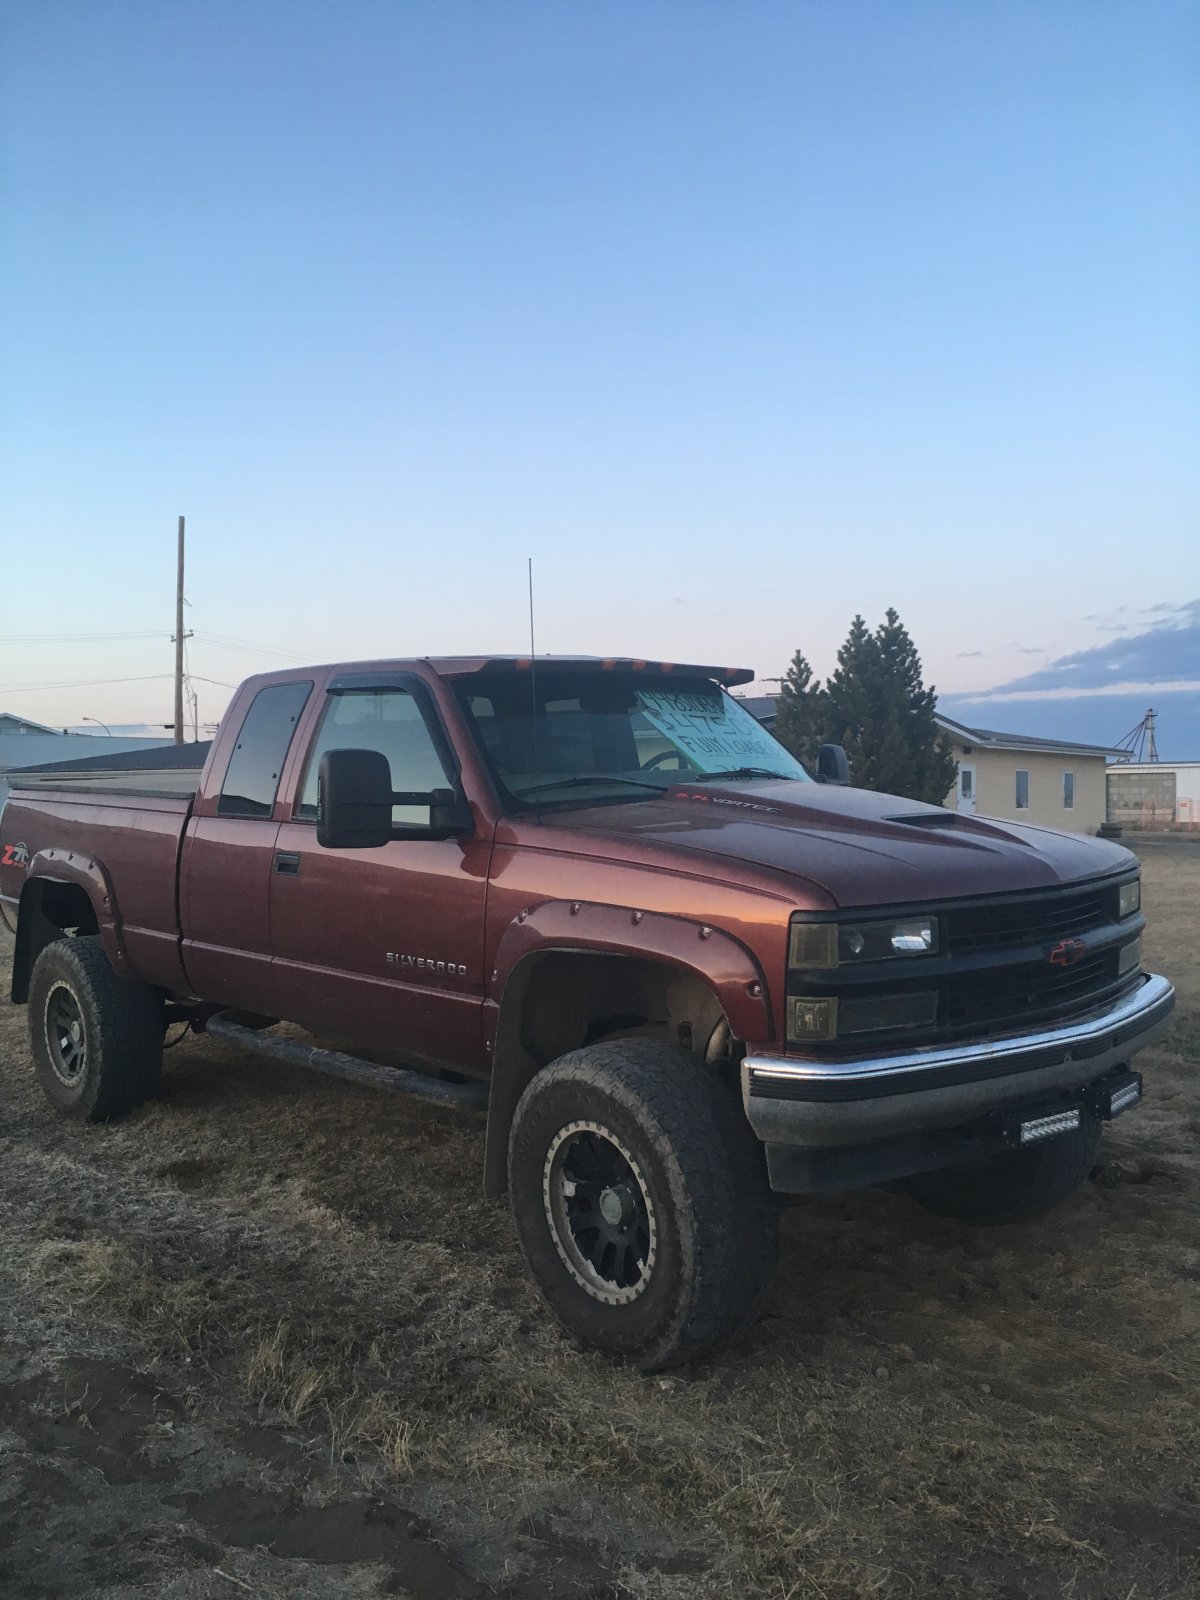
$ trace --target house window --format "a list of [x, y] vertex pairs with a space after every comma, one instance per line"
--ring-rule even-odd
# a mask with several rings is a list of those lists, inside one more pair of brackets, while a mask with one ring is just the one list
[[1073, 809], [1075, 802], [1075, 773], [1066, 770], [1063, 774], [1063, 805], [1065, 809]]
[[1015, 776], [1015, 801], [1017, 809], [1029, 809], [1029, 770], [1017, 770]]

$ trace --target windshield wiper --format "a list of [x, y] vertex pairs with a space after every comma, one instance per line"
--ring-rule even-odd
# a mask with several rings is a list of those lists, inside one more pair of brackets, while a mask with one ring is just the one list
[[693, 783], [716, 779], [736, 779], [762, 777], [785, 780], [787, 775], [773, 770], [750, 766], [745, 766], [713, 772], [695, 773], [688, 776], [687, 781]]
[[583, 774], [555, 780], [549, 780], [513, 791], [521, 799], [548, 790], [586, 786], [601, 786], [622, 785], [650, 791], [656, 794], [663, 794], [667, 785], [625, 777], [600, 774], [592, 775]]

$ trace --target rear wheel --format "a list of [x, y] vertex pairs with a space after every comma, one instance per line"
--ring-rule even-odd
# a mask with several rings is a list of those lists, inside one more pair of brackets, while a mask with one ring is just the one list
[[162, 1063], [162, 1005], [156, 993], [149, 986], [127, 983], [114, 971], [97, 936], [60, 939], [45, 947], [37, 958], [31, 977], [28, 1010], [31, 1044], [38, 1079], [49, 1102], [63, 1114], [97, 1122], [116, 1117], [137, 1106], [157, 1089]]
[[521, 1243], [534, 1278], [557, 1316], [582, 1342], [635, 1361], [644, 1371], [679, 1364], [733, 1334], [754, 1319], [770, 1284], [778, 1252], [778, 1215], [770, 1196], [760, 1147], [736, 1099], [718, 1077], [684, 1052], [649, 1040], [631, 1039], [586, 1047], [561, 1058], [533, 1077], [516, 1109], [509, 1147], [510, 1194]]
[[1012, 1149], [968, 1164], [937, 1170], [906, 1180], [903, 1188], [926, 1208], [938, 1214], [981, 1225], [1017, 1222], [1036, 1217], [1058, 1205], [1083, 1183], [1097, 1160], [1101, 1139], [1101, 1123], [1085, 1115], [1079, 1128], [1025, 1149]]

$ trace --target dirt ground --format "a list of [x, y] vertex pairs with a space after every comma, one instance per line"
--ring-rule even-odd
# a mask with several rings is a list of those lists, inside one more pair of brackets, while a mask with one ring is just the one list
[[767, 1317], [740, 1343], [674, 1376], [643, 1377], [569, 1345], [524, 1277], [507, 1211], [479, 1197], [482, 1122], [247, 1058], [215, 1043], [191, 1039], [168, 1055], [170, 1094], [119, 1125], [95, 1128], [57, 1120], [33, 1083], [22, 1011], [0, 1006], [0, 1598], [411, 1597], [415, 1600], [569, 1600], [955, 1596], [1138, 1600], [1200, 1595], [1200, 959], [1200, 849], [1146, 850], [1147, 964], [1176, 981], [1181, 1008], [1168, 1046], [1145, 1055], [1148, 1102], [1111, 1129], [1093, 1179], [1048, 1222], [983, 1232], [927, 1216], [906, 1199], [873, 1191], [800, 1205], [786, 1215], [783, 1267]]

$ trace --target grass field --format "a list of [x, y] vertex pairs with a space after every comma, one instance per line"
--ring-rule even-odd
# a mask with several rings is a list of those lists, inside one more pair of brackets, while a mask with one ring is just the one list
[[670, 1377], [642, 1377], [565, 1342], [523, 1273], [507, 1211], [480, 1199], [481, 1122], [244, 1057], [199, 1038], [167, 1055], [170, 1095], [120, 1124], [94, 1129], [57, 1120], [35, 1087], [20, 1009], [0, 1009], [0, 1597], [357, 1597], [700, 1600], [719, 1597], [945, 1597], [1163, 1600], [1200, 1595], [1200, 854], [1181, 846], [1145, 852], [1146, 963], [1177, 983], [1181, 1007], [1168, 1045], [1144, 1056], [1148, 1102], [1110, 1130], [1093, 1180], [1048, 1221], [983, 1232], [931, 1217], [903, 1198], [872, 1192], [800, 1205], [786, 1215], [782, 1271], [766, 1318], [738, 1345]]

